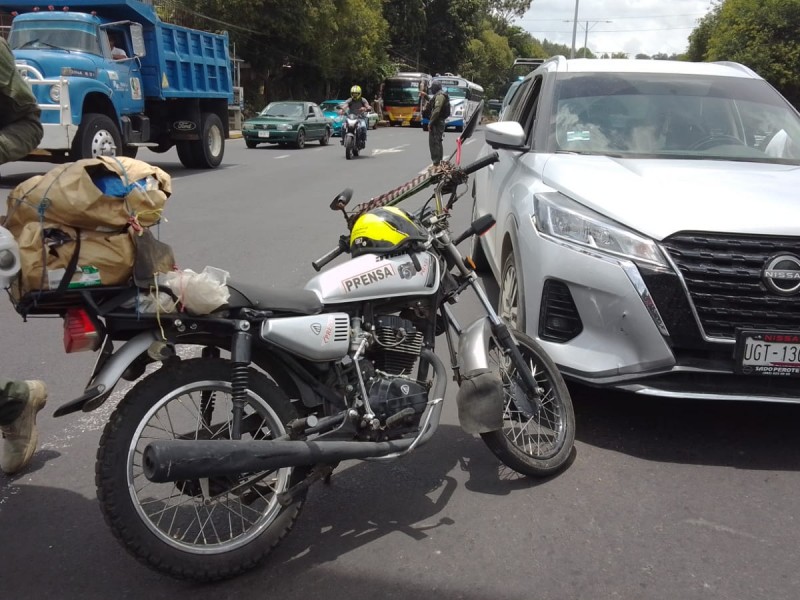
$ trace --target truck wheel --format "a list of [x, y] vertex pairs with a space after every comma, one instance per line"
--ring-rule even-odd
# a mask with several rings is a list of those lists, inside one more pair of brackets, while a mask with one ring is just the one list
[[70, 156], [73, 160], [92, 158], [99, 156], [114, 156], [118, 154], [123, 155], [121, 136], [117, 126], [111, 118], [103, 114], [95, 113], [88, 113], [83, 115], [81, 124], [71, 147]]
[[[188, 168], [215, 168], [221, 163], [224, 153], [224, 130], [222, 122], [215, 113], [203, 113], [201, 120], [201, 132], [200, 139], [196, 141], [177, 143], [180, 161]], [[180, 150], [183, 145], [185, 150]]]
[[195, 155], [195, 147], [198, 142], [192, 141], [178, 141], [176, 144], [176, 149], [181, 163], [187, 168], [200, 168], [200, 166]]

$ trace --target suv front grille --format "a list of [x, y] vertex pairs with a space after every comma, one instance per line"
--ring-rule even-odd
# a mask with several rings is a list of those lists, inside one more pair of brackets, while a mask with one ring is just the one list
[[688, 233], [684, 232], [669, 237], [661, 243], [682, 274], [706, 335], [711, 337], [733, 339], [737, 328], [800, 331], [800, 296], [780, 296], [768, 290], [762, 281], [762, 272], [769, 258], [781, 253], [800, 255], [800, 237], [775, 237], [726, 234]]

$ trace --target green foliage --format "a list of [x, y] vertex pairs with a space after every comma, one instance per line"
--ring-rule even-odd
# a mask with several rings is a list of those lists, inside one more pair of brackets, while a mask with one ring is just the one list
[[690, 37], [690, 48], [687, 54], [690, 60], [731, 61], [742, 63], [757, 72], [774, 86], [794, 104], [800, 103], [800, 0], [724, 0], [702, 19]]

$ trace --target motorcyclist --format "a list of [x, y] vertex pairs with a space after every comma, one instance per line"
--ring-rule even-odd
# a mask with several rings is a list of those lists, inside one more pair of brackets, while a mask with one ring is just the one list
[[[351, 97], [341, 106], [341, 113], [355, 114], [358, 118], [358, 137], [365, 145], [367, 134], [367, 114], [371, 108], [369, 102], [362, 95], [361, 87], [357, 85], [353, 85], [350, 90]], [[342, 143], [345, 143], [343, 137]]]

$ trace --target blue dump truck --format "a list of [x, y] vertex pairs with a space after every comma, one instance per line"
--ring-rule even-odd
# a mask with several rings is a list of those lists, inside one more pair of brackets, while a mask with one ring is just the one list
[[213, 168], [220, 164], [229, 132], [228, 110], [234, 99], [227, 34], [215, 34], [161, 22], [153, 6], [136, 0], [49, 0], [44, 7], [30, 0], [0, 0], [0, 10], [13, 17], [8, 39], [20, 71], [27, 78], [42, 110], [43, 141], [27, 159], [59, 162], [104, 155], [134, 156], [141, 147], [164, 153], [175, 145], [181, 162], [188, 168]]

